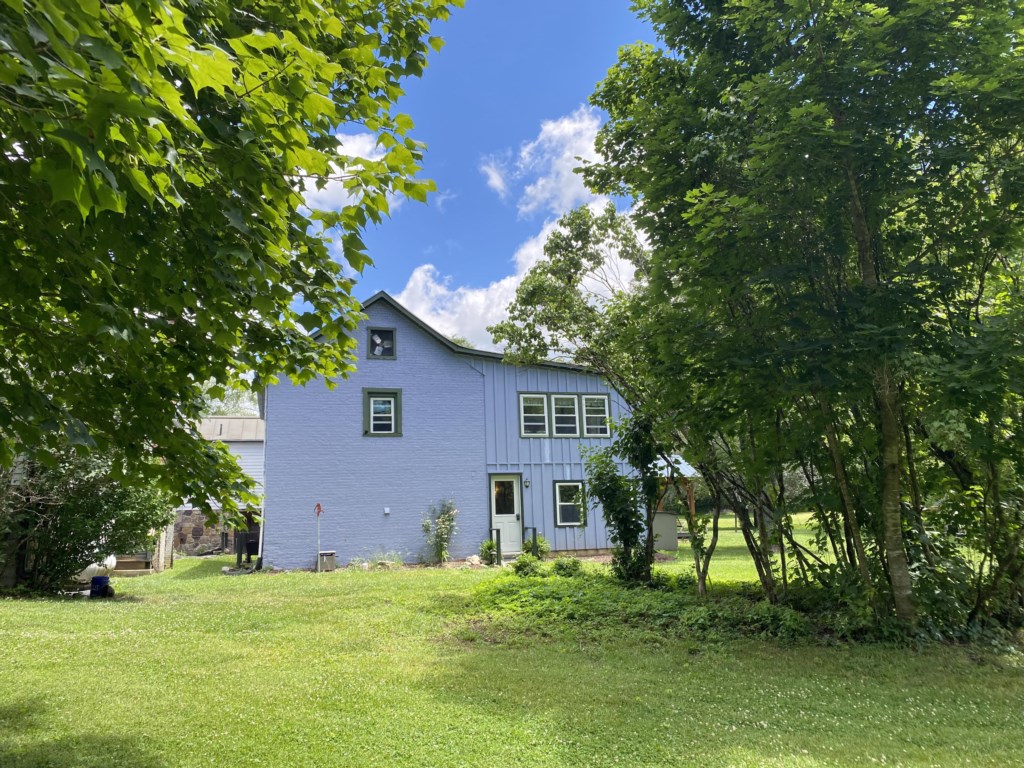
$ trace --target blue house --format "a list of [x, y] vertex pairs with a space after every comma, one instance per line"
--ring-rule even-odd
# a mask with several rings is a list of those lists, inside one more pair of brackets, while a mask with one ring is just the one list
[[476, 553], [492, 529], [500, 529], [503, 553], [519, 552], [533, 527], [558, 551], [601, 550], [610, 546], [600, 509], [583, 514], [576, 501], [585, 477], [580, 448], [609, 446], [612, 421], [622, 418], [627, 406], [602, 378], [579, 367], [551, 362], [520, 368], [504, 362], [501, 354], [461, 347], [426, 325], [383, 291], [363, 303], [366, 319], [357, 330], [358, 370], [331, 390], [321, 380], [300, 387], [284, 380], [266, 390], [265, 500], [262, 555], [266, 564], [282, 568], [314, 568], [317, 558], [317, 504], [321, 504], [320, 549], [336, 551], [339, 563], [392, 552], [413, 563], [424, 553], [425, 540], [421, 525], [430, 506], [450, 497], [460, 510], [450, 554], [457, 559]]

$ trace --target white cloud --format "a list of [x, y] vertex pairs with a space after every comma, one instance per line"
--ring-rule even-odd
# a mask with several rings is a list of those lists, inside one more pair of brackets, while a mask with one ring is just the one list
[[449, 190], [444, 190], [431, 195], [428, 199], [428, 203], [437, 209], [439, 213], [444, 213], [448, 202], [459, 197], [458, 193], [453, 192]]
[[575, 206], [595, 199], [574, 169], [581, 165], [581, 160], [592, 160], [596, 158], [594, 144], [600, 124], [598, 113], [590, 107], [581, 106], [572, 113], [557, 119], [544, 121], [536, 138], [521, 145], [513, 161], [511, 152], [485, 157], [480, 166], [488, 186], [504, 200], [513, 193], [513, 186], [517, 187], [517, 208], [520, 215], [526, 217], [541, 211], [558, 216]]
[[484, 160], [480, 166], [480, 171], [485, 175], [487, 186], [496, 192], [500, 198], [505, 199], [508, 193], [508, 187], [506, 179], [506, 171], [500, 160], [492, 157]]
[[[456, 284], [451, 276], [442, 275], [432, 263], [423, 264], [415, 269], [397, 299], [412, 312], [445, 335], [462, 335], [479, 349], [496, 349], [486, 328], [507, 318], [507, 308], [524, 276], [543, 256], [544, 243], [557, 226], [557, 218], [578, 205], [586, 204], [597, 210], [605, 205], [607, 198], [595, 196], [589, 192], [573, 169], [580, 165], [578, 158], [595, 159], [594, 142], [601, 121], [594, 110], [584, 106], [559, 119], [542, 122], [537, 138], [522, 144], [517, 154], [494, 155], [484, 159], [479, 167], [489, 187], [505, 199], [516, 192], [518, 213], [522, 218], [542, 211], [547, 217], [538, 232], [520, 245], [510, 259], [508, 275], [485, 286], [475, 287]], [[583, 286], [598, 296], [607, 294], [607, 284], [627, 286], [633, 276], [632, 266], [612, 256], [602, 275], [587, 277]]]
[[[465, 337], [478, 349], [497, 350], [486, 328], [507, 318], [507, 308], [514, 298], [517, 288], [528, 271], [544, 257], [544, 244], [557, 226], [557, 220], [547, 220], [537, 233], [518, 247], [511, 261], [512, 273], [481, 288], [454, 284], [451, 276], [442, 275], [433, 264], [424, 264], [415, 269], [397, 299], [412, 312], [436, 329], [448, 336], [457, 335]], [[599, 274], [586, 276], [582, 287], [596, 297], [608, 296], [611, 289], [627, 287], [633, 278], [633, 266], [611, 254]], [[595, 209], [603, 207], [605, 200], [594, 200], [590, 206]]]
[[595, 111], [587, 107], [580, 107], [574, 113], [552, 121], [545, 121], [537, 138], [533, 141], [523, 145], [519, 154], [518, 165], [521, 177], [535, 177], [524, 189], [518, 203], [520, 215], [529, 215], [541, 209], [558, 216], [576, 206], [593, 200], [594, 196], [585, 187], [581, 178], [574, 170], [581, 165], [581, 160], [596, 160], [594, 145], [600, 121]]

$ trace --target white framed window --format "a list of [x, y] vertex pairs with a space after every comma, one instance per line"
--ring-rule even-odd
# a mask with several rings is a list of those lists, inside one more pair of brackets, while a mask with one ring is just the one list
[[371, 421], [370, 432], [373, 434], [393, 434], [395, 431], [395, 402], [394, 398], [388, 397], [372, 397], [370, 401], [371, 415]]
[[578, 399], [576, 395], [551, 395], [552, 405], [553, 435], [557, 437], [579, 437], [579, 429]]
[[526, 437], [543, 437], [548, 435], [548, 397], [543, 394], [519, 394], [519, 405], [521, 436]]
[[586, 395], [582, 396], [584, 419], [584, 437], [606, 437], [610, 436], [609, 419], [609, 399], [607, 395]]
[[561, 527], [582, 527], [584, 523], [581, 507], [583, 484], [579, 481], [556, 481], [554, 485], [555, 497], [555, 525]]
[[383, 390], [363, 389], [363, 432], [364, 436], [385, 437], [394, 437], [401, 436], [402, 432], [401, 424], [402, 410], [401, 389]]

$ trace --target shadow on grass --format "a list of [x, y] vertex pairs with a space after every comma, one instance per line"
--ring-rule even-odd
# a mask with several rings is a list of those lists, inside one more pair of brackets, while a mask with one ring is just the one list
[[18, 702], [0, 707], [0, 765], [4, 768], [110, 768], [114, 766], [132, 766], [136, 768], [165, 768], [166, 762], [146, 747], [142, 738], [104, 735], [102, 710], [82, 713], [79, 733], [57, 737], [50, 737], [50, 729], [45, 722], [45, 710], [39, 700], [26, 698]]

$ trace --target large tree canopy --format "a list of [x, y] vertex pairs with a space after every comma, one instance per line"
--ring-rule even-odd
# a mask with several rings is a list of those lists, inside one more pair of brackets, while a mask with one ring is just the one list
[[[1024, 441], [1019, 426], [1024, 415], [1024, 298], [1021, 287], [1024, 234], [1024, 58], [1018, 1], [894, 0], [872, 3], [849, 0], [720, 0], [705, 2], [640, 1], [637, 8], [653, 23], [664, 46], [630, 45], [592, 99], [611, 116], [597, 138], [602, 161], [585, 171], [592, 188], [633, 197], [636, 221], [651, 245], [649, 305], [659, 311], [647, 334], [665, 407], [711, 440], [694, 441], [708, 452], [692, 458], [712, 467], [724, 460], [737, 472], [733, 506], [755, 507], [762, 532], [783, 529], [795, 501], [816, 511], [829, 559], [810, 563], [822, 579], [864, 596], [881, 618], [891, 613], [908, 627], [923, 613], [976, 620], [998, 595], [1019, 601], [1024, 588]], [[983, 558], [966, 564], [962, 547], [944, 537], [957, 531]], [[785, 479], [797, 473], [804, 479], [797, 489]]]
[[[66, 439], [83, 447], [118, 445], [135, 471], [157, 474], [177, 495], [218, 498], [229, 506], [243, 479], [226, 453], [200, 443], [193, 426], [204, 404], [203, 386], [247, 388], [285, 373], [297, 380], [345, 375], [357, 311], [349, 278], [369, 261], [359, 233], [387, 214], [389, 194], [423, 199], [430, 185], [413, 179], [423, 148], [408, 136], [412, 120], [393, 111], [403, 78], [422, 74], [428, 49], [441, 44], [428, 30], [460, 0], [203, 0], [3, 0], [0, 6], [0, 246], [0, 462], [55, 450]], [[330, 180], [348, 192], [341, 211], [311, 211], [304, 207], [304, 189], [322, 188]], [[343, 132], [368, 132], [378, 145], [373, 159], [350, 155]], [[337, 233], [334, 245], [323, 233]], [[307, 332], [319, 328], [319, 342]]]

